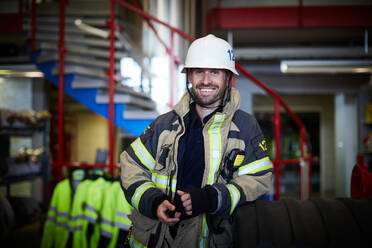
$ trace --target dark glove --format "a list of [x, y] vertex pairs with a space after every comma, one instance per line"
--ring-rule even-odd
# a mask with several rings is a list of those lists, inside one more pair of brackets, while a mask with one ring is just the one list
[[196, 216], [203, 213], [210, 213], [214, 212], [217, 208], [218, 202], [218, 193], [216, 189], [212, 186], [210, 185], [206, 185], [205, 187], [201, 188], [194, 188], [196, 187], [187, 188], [183, 191], [189, 193], [191, 197], [192, 207], [192, 216]]

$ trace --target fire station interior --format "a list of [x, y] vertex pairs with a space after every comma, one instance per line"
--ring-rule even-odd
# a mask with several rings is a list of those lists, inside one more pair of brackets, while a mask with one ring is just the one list
[[[25, 0], [13, 1], [1, 0], [0, 5], [0, 128], [0, 240], [10, 247], [40, 247], [45, 223], [55, 187], [63, 180], [70, 177], [73, 170], [80, 168], [91, 174], [97, 169], [111, 180], [119, 180], [119, 156], [145, 129], [158, 116], [171, 110], [185, 92], [186, 78], [181, 72], [190, 38], [199, 38], [209, 33], [228, 41], [234, 49], [235, 61], [241, 69], [232, 82], [241, 94], [241, 109], [253, 115], [259, 123], [266, 140], [267, 149], [274, 166], [273, 189], [266, 197], [267, 202], [288, 204], [284, 200], [309, 203], [314, 198], [330, 204], [340, 199], [369, 198], [372, 194], [372, 65], [371, 41], [372, 37], [372, 0], [207, 0], [203, 1], [191, 0], [68, 0]], [[353, 209], [354, 213], [369, 213], [366, 223], [371, 226], [371, 200], [360, 208]], [[324, 247], [342, 243], [341, 235], [329, 239]], [[363, 224], [353, 219], [358, 227], [360, 240], [364, 241]], [[243, 247], [240, 242], [245, 242], [241, 233], [233, 247]], [[277, 247], [273, 246], [260, 246], [259, 234], [251, 247]]]

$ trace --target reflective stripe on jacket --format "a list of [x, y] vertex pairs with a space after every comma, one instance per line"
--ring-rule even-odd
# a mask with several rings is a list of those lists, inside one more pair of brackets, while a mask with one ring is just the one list
[[[237, 206], [247, 201], [251, 201], [268, 192], [271, 186], [272, 164], [268, 157], [265, 141], [257, 121], [250, 115], [240, 110], [240, 96], [238, 90], [232, 89], [231, 94], [231, 100], [227, 103], [222, 112], [217, 112], [204, 126], [203, 131], [205, 154], [205, 168], [203, 177], [202, 186], [212, 185], [218, 190], [219, 202], [216, 214], [220, 216], [229, 216]], [[128, 149], [121, 154], [120, 159], [122, 170], [121, 178], [126, 198], [135, 209], [131, 217], [133, 223], [132, 246], [137, 247], [146, 246], [151, 237], [155, 235], [160, 248], [168, 229], [164, 227], [158, 228], [158, 221], [152, 219], [152, 203], [155, 198], [165, 193], [170, 199], [174, 198], [177, 181], [177, 158], [179, 139], [184, 133], [184, 117], [189, 113], [190, 96], [186, 93], [172, 111], [160, 116], [145, 130], [141, 136], [134, 141]], [[174, 247], [207, 247], [209, 231], [204, 214], [193, 218], [183, 221], [184, 228], [180, 225], [176, 239], [173, 244]], [[225, 157], [233, 149], [241, 149], [246, 153], [240, 160], [233, 175], [233, 179], [228, 183], [219, 175]], [[193, 156], [186, 151], [185, 156]], [[136, 226], [142, 230], [135, 231]]]

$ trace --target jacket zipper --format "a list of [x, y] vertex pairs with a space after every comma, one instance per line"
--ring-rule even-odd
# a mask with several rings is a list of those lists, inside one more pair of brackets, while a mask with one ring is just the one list
[[[173, 169], [171, 169], [169, 180], [169, 193], [168, 197], [173, 200], [172, 188], [172, 184], [173, 178], [175, 174], [176, 170], [175, 151], [175, 144], [178, 144], [179, 138], [183, 133], [184, 131], [184, 126], [182, 120], [179, 122], [182, 124], [181, 127], [182, 129], [177, 134], [175, 138], [175, 142], [172, 148], [172, 160], [174, 167], [173, 165]], [[179, 118], [181, 118], [180, 116]]]

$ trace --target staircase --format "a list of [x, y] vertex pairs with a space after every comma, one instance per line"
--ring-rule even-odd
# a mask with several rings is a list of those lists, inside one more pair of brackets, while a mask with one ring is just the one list
[[[108, 91], [109, 79], [106, 73], [109, 69], [109, 41], [108, 37], [109, 29], [106, 23], [110, 16], [110, 1], [77, 0], [69, 2], [66, 7], [65, 28], [65, 81], [65, 93], [94, 112], [108, 119], [108, 110], [109, 96]], [[58, 67], [59, 19], [59, 2], [47, 2], [37, 6], [36, 29], [36, 51], [30, 54], [31, 60], [50, 82], [58, 87]], [[148, 94], [136, 91], [130, 87], [117, 83], [115, 87], [114, 104], [115, 115], [114, 122], [117, 126], [134, 135], [139, 136], [142, 132], [158, 114], [156, 110], [156, 104]], [[125, 30], [131, 27], [120, 18], [124, 12], [120, 7], [116, 5], [115, 22], [119, 27], [119, 31], [115, 31], [115, 68], [116, 78], [120, 78], [120, 59], [124, 57], [132, 57], [142, 67], [142, 71], [151, 77], [141, 61], [143, 57], [138, 51], [134, 52], [133, 43]], [[31, 26], [25, 24], [26, 28]]]

